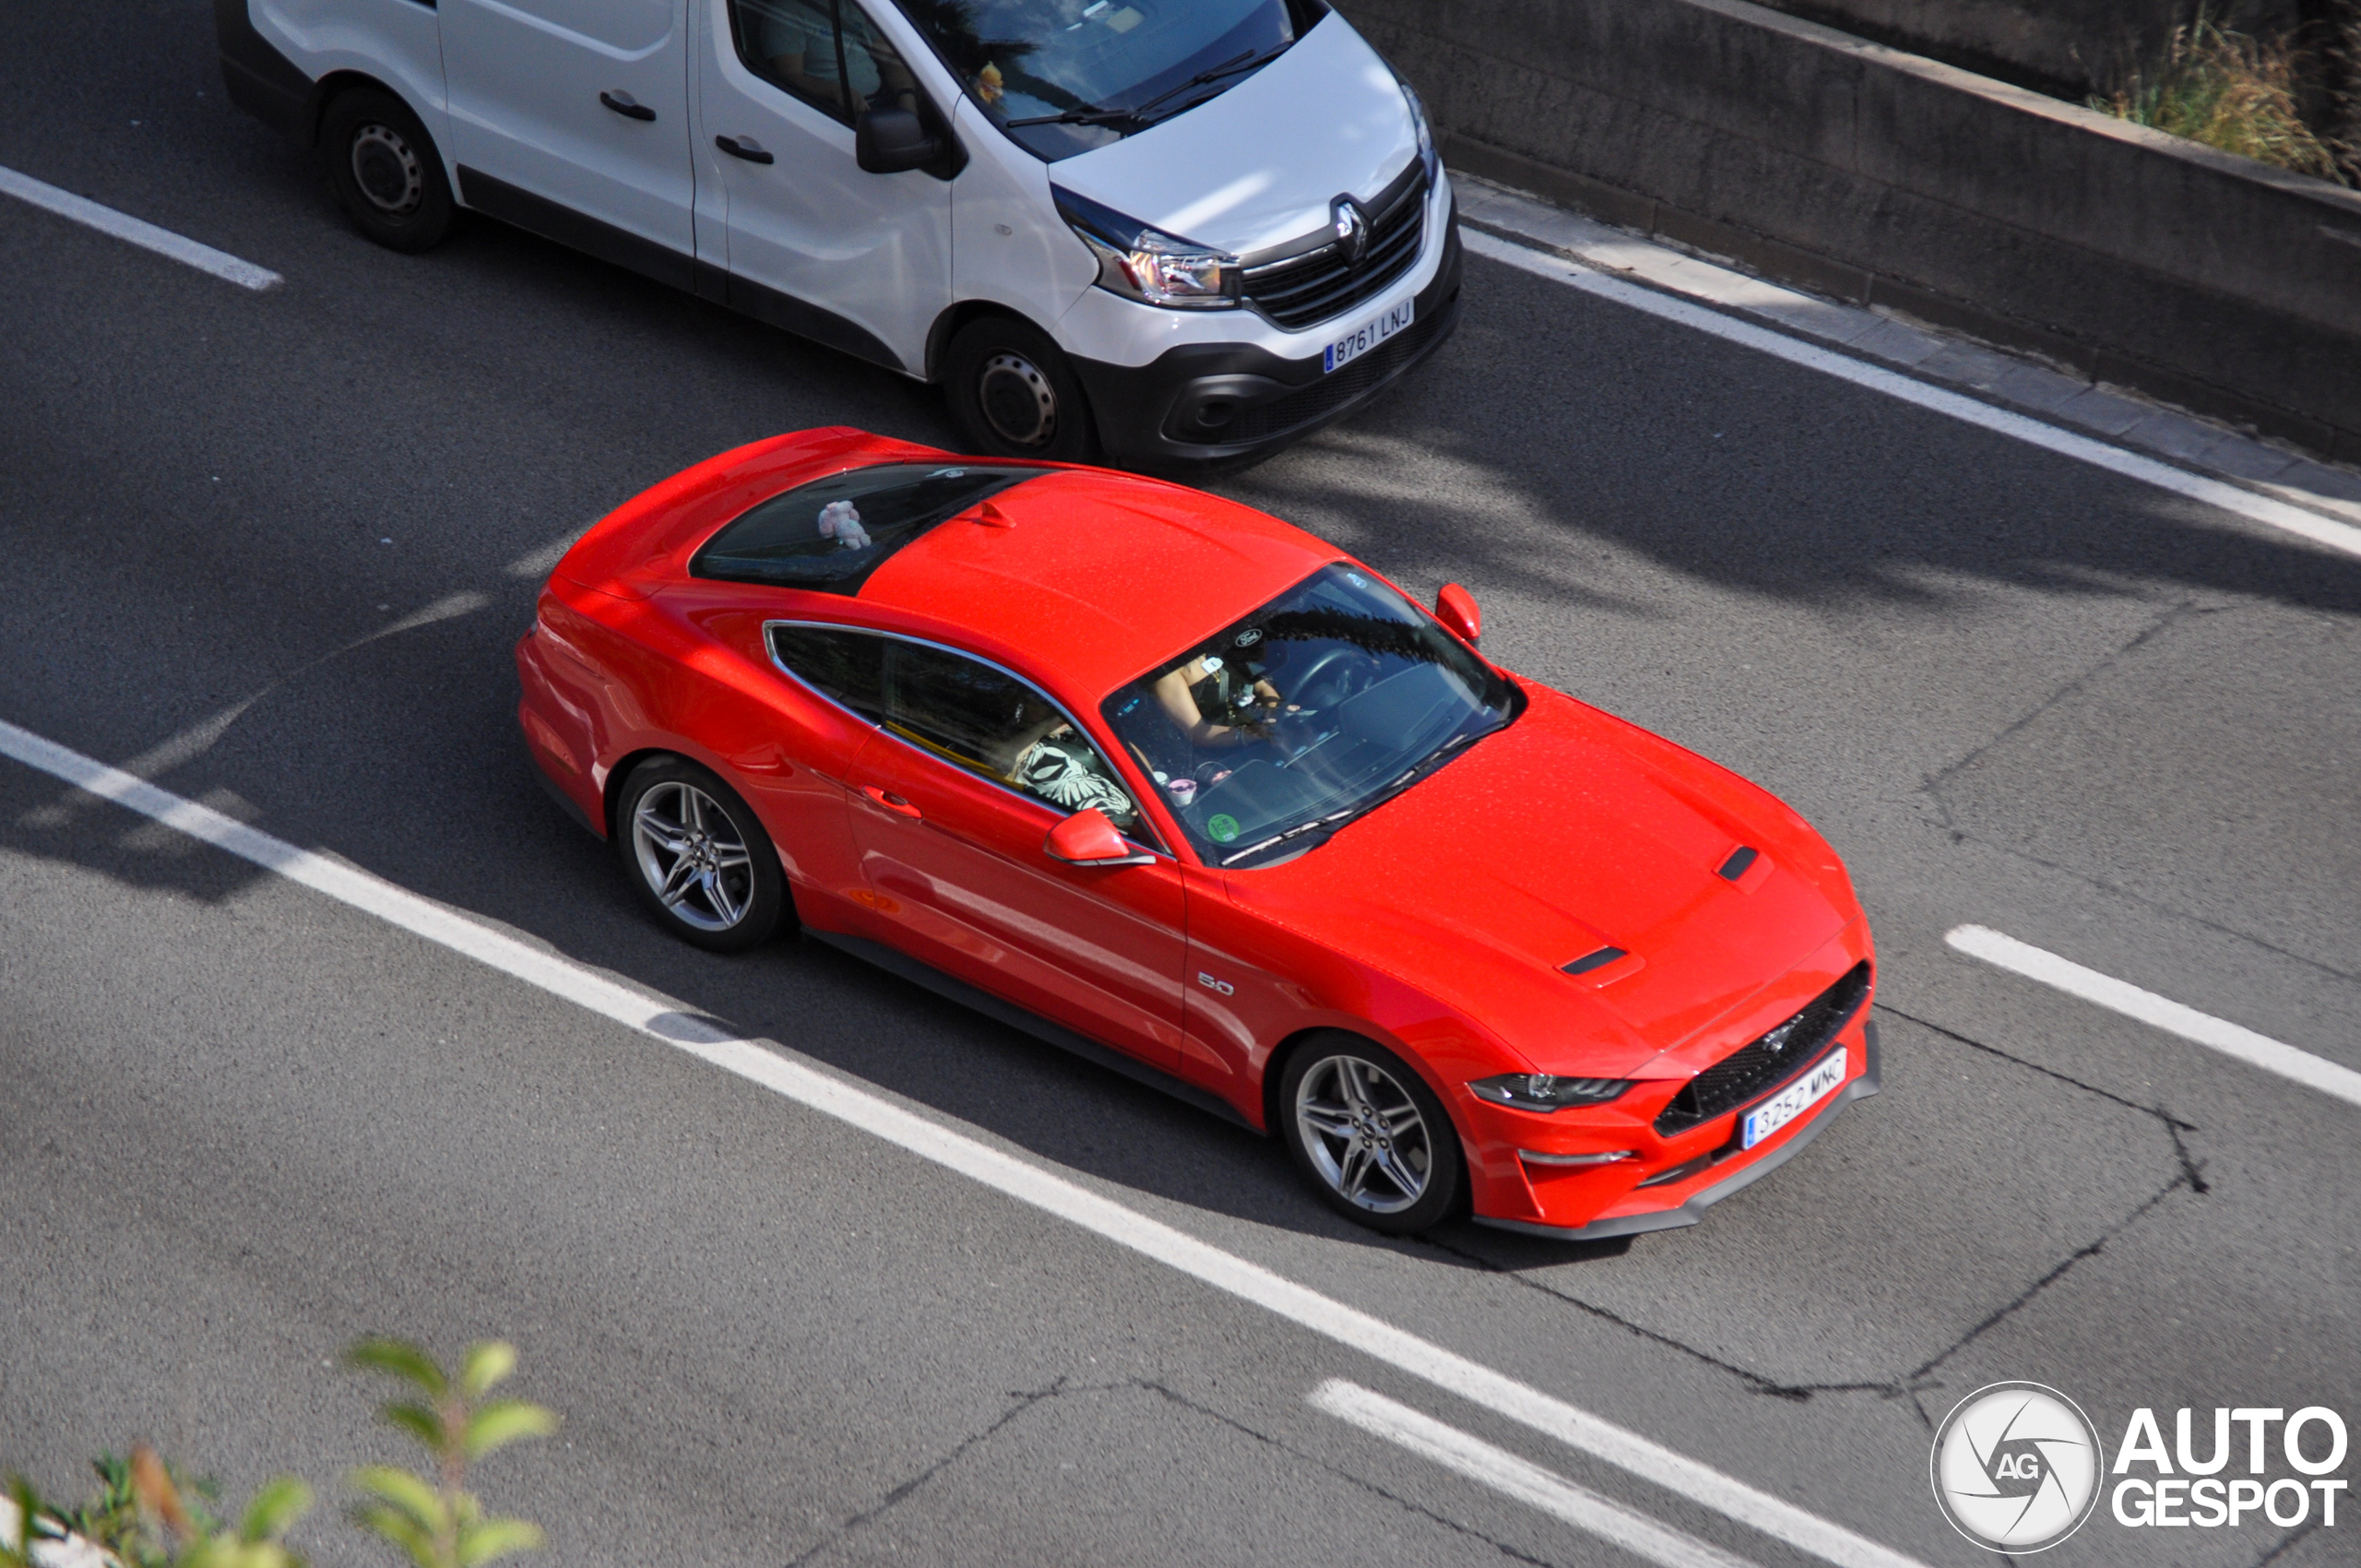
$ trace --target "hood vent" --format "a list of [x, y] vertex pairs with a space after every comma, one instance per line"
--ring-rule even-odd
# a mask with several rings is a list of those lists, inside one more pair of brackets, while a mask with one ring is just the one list
[[1730, 855], [1719, 869], [1717, 874], [1725, 880], [1734, 883], [1738, 882], [1759, 858], [1759, 851], [1752, 847], [1741, 846]]
[[1611, 945], [1599, 948], [1561, 967], [1563, 972], [1571, 976], [1579, 976], [1605, 967], [1628, 956], [1626, 950]]

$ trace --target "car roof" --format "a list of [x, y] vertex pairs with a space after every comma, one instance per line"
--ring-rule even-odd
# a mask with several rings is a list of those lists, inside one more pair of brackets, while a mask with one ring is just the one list
[[1300, 529], [1239, 504], [1175, 484], [1106, 470], [1062, 469], [1038, 475], [991, 498], [997, 523], [972, 510], [928, 530], [881, 565], [861, 588], [858, 600], [955, 625], [1024, 654], [1027, 662], [1093, 701], [1253, 611], [1343, 553]]

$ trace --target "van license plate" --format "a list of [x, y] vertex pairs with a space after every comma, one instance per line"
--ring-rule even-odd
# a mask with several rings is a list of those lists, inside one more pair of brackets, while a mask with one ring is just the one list
[[1332, 373], [1381, 344], [1414, 320], [1415, 300], [1414, 296], [1406, 298], [1382, 314], [1326, 347], [1323, 352], [1323, 374]]
[[1787, 1124], [1834, 1090], [1845, 1081], [1847, 1064], [1847, 1051], [1840, 1047], [1816, 1066], [1801, 1080], [1783, 1090], [1743, 1118], [1741, 1147], [1750, 1149]]

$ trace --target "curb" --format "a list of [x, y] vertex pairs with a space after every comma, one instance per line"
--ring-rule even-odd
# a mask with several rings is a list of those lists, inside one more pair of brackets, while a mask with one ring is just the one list
[[1575, 264], [1758, 322], [2014, 411], [2165, 460], [2177, 467], [2349, 525], [2361, 525], [2361, 470], [2322, 461], [2298, 450], [2127, 389], [2069, 373], [2036, 356], [2000, 350], [1968, 336], [1917, 322], [1891, 308], [1864, 307], [1805, 292], [1741, 270], [1726, 258], [1676, 247], [1553, 205], [1537, 196], [1455, 170], [1452, 176], [1464, 225], [1559, 255]]

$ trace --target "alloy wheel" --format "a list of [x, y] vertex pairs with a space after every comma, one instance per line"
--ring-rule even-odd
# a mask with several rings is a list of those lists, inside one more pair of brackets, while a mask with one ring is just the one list
[[1300, 1144], [1321, 1179], [1344, 1201], [1375, 1215], [1394, 1215], [1411, 1208], [1425, 1194], [1435, 1160], [1430, 1128], [1416, 1100], [1387, 1069], [1361, 1058], [1339, 1053], [1316, 1062], [1301, 1077], [1293, 1105]]
[[716, 933], [730, 931], [744, 919], [754, 897], [753, 863], [743, 836], [711, 795], [689, 783], [667, 780], [646, 790], [632, 814], [634, 859], [643, 878], [667, 909], [692, 928]]

